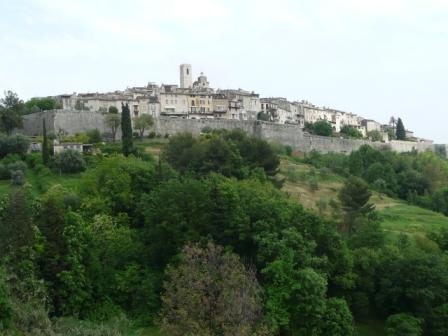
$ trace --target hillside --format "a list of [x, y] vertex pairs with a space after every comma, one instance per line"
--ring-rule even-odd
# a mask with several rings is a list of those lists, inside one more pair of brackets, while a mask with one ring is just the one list
[[[292, 158], [284, 157], [281, 162], [280, 176], [286, 179], [282, 189], [291, 198], [296, 199], [306, 208], [312, 209], [317, 212], [329, 218], [333, 217], [331, 203], [337, 200], [337, 195], [343, 184], [344, 178], [324, 168], [319, 170], [310, 165], [298, 162]], [[371, 200], [379, 214], [381, 219], [381, 225], [384, 230], [389, 233], [395, 235], [402, 233], [415, 237], [423, 237], [428, 233], [439, 229], [444, 226], [448, 226], [448, 218], [442, 214], [416, 206], [407, 203], [401, 200], [391, 198], [374, 191]]]
[[[240, 131], [209, 132], [198, 138], [186, 133], [165, 139], [135, 140], [134, 156], [122, 156], [120, 143], [97, 144], [98, 156], [66, 151], [53, 157], [47, 166], [42, 164], [42, 155], [25, 153], [8, 154], [1, 161], [4, 173], [0, 186], [2, 201], [0, 247], [14, 259], [9, 249], [28, 245], [34, 255], [27, 257], [33, 268], [28, 281], [41, 281], [46, 286], [54, 319], [50, 320], [40, 302], [6, 300], [13, 310], [6, 320], [17, 329], [27, 328], [20, 318], [22, 312], [33, 307], [42, 315], [40, 329], [50, 328], [60, 334], [77, 331], [81, 335], [96, 329], [103, 333], [120, 328], [120, 335], [143, 335], [183, 334], [186, 328], [198, 328], [196, 320], [202, 314], [205, 296], [212, 304], [224, 298], [223, 306], [231, 311], [217, 313], [216, 320], [240, 310], [238, 297], [226, 298], [250, 287], [248, 319], [248, 329], [269, 328], [279, 335], [298, 335], [307, 330], [316, 330], [317, 334], [379, 336], [397, 319], [426, 330], [444, 316], [448, 276], [445, 257], [447, 216], [403, 201], [403, 194], [429, 208], [428, 199], [440, 201], [446, 177], [446, 162], [430, 153], [397, 154], [364, 148], [350, 156], [313, 153], [303, 158], [292, 155], [290, 148], [249, 137]], [[177, 310], [179, 299], [190, 316], [155, 325], [162, 313], [169, 319]], [[23, 273], [22, 267], [5, 259], [5, 278]], [[232, 316], [226, 323], [216, 322], [215, 330], [221, 330], [236, 319]], [[28, 291], [3, 282], [4, 291]], [[214, 286], [219, 282], [220, 290], [209, 293], [203, 282]], [[413, 310], [401, 304], [407, 300], [410, 292]], [[431, 178], [426, 180], [421, 172], [431, 171]], [[422, 303], [419, 292], [430, 293]], [[42, 292], [35, 299], [43, 300], [46, 294]], [[209, 322], [199, 328], [211, 328]], [[438, 308], [436, 315], [431, 312], [434, 306]], [[443, 211], [443, 201], [436, 206]], [[183, 287], [180, 293], [174, 285]], [[367, 203], [373, 203], [375, 211]]]

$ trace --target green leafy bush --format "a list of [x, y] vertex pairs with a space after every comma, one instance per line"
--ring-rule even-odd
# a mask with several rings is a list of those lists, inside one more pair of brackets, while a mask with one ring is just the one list
[[67, 173], [75, 173], [84, 171], [86, 167], [86, 164], [82, 154], [76, 151], [72, 150], [66, 150], [61, 153], [57, 155], [54, 160], [54, 166], [62, 172]]

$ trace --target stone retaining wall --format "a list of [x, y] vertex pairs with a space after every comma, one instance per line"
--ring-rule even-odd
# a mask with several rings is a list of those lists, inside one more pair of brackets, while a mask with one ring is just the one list
[[[162, 117], [155, 120], [154, 131], [162, 135], [171, 135], [181, 132], [189, 132], [197, 136], [206, 129], [241, 129], [251, 135], [265, 139], [271, 142], [275, 142], [290, 146], [296, 150], [307, 152], [314, 150], [325, 153], [330, 152], [349, 153], [365, 144], [378, 148], [388, 148], [397, 152], [435, 150], [435, 145], [429, 142], [392, 141], [388, 143], [374, 142], [363, 140], [342, 139], [333, 137], [326, 137], [309, 134], [301, 130], [297, 125], [277, 124], [259, 121], [246, 121], [222, 119], [190, 119]], [[47, 129], [56, 133], [61, 129], [70, 134], [78, 133], [97, 128], [102, 133], [111, 131], [104, 124], [105, 115], [97, 112], [64, 110], [54, 110], [24, 116], [24, 133], [28, 135], [42, 135], [42, 119], [45, 118]], [[447, 149], [446, 145], [436, 145], [443, 147]]]

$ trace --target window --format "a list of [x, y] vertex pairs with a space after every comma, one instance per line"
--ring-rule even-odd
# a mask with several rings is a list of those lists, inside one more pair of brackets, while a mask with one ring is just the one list
[[186, 74], [189, 75], [189, 68], [186, 68]]

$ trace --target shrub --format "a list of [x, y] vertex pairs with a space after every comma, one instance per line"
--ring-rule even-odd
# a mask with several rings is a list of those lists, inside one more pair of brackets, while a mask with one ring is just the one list
[[75, 336], [119, 336], [130, 335], [128, 336], [138, 335], [137, 332], [133, 331], [132, 325], [128, 319], [123, 315], [122, 315], [100, 324], [92, 322], [79, 320], [71, 318], [60, 318], [55, 321], [54, 328], [56, 335]]
[[54, 164], [56, 168], [58, 168], [61, 172], [68, 173], [75, 173], [80, 172], [85, 170], [86, 164], [82, 154], [76, 151], [72, 150], [66, 150], [56, 156]]
[[64, 195], [64, 202], [65, 206], [74, 210], [78, 209], [80, 206], [81, 202], [80, 198], [77, 194], [73, 193], [68, 193]]
[[316, 178], [312, 176], [308, 180], [308, 186], [310, 190], [311, 191], [313, 192], [318, 190], [319, 188], [318, 183]]
[[401, 313], [402, 314], [397, 314], [389, 316], [386, 322], [386, 336], [399, 336], [403, 335], [410, 336], [418, 336], [422, 335], [422, 320], [413, 316], [409, 314]]
[[0, 283], [0, 331], [6, 329], [10, 326], [12, 318], [12, 312], [10, 296], [8, 292], [8, 289], [5, 282], [4, 281], [4, 275], [2, 270], [0, 270], [0, 276], [1, 274]]
[[39, 153], [31, 153], [27, 155], [26, 154], [25, 161], [26, 162], [28, 167], [33, 168], [37, 165], [40, 164], [42, 164], [42, 156], [41, 152], [37, 152]]
[[37, 177], [35, 181], [36, 186], [39, 191], [42, 192], [46, 191], [50, 185], [51, 177], [52, 173], [48, 167], [42, 164], [37, 164], [34, 170], [37, 174]]
[[341, 128], [340, 133], [345, 135], [349, 138], [359, 139], [362, 138], [362, 133], [356, 128], [352, 126], [346, 125], [345, 125]]
[[22, 135], [18, 134], [10, 136], [0, 135], [0, 158], [2, 158], [9, 154], [16, 154], [22, 156], [27, 153], [29, 148], [30, 142], [27, 137]]
[[211, 133], [212, 131], [211, 127], [207, 126], [206, 126], [201, 129], [201, 133]]
[[10, 172], [15, 171], [21, 171], [24, 173], [25, 173], [27, 168], [26, 164], [22, 161], [18, 161], [8, 164], [8, 169]]
[[10, 178], [10, 172], [7, 166], [6, 166], [2, 163], [0, 163], [0, 180], [6, 180]]
[[93, 130], [88, 130], [86, 133], [88, 138], [88, 142], [94, 144], [94, 143], [98, 143], [102, 141], [102, 139], [100, 131], [97, 129], [91, 129]]
[[20, 170], [13, 170], [15, 171], [11, 171], [11, 183], [14, 185], [23, 185], [25, 178], [24, 172]]

